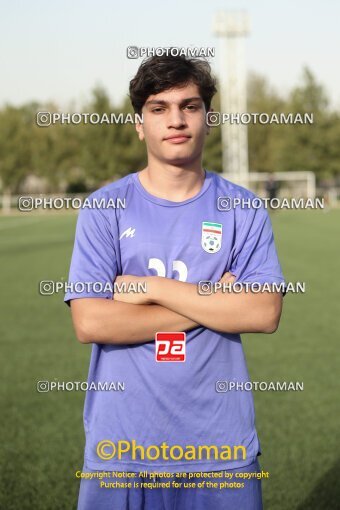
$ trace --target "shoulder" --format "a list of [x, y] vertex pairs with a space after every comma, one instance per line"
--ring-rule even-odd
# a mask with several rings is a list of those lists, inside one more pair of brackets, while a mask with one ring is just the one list
[[133, 174], [128, 174], [127, 176], [105, 185], [94, 191], [83, 200], [82, 205], [79, 211], [78, 219], [79, 223], [89, 226], [93, 224], [97, 226], [105, 226], [109, 229], [113, 228], [117, 220], [117, 215], [121, 210], [125, 208], [127, 194], [132, 182], [132, 178]]
[[214, 182], [214, 188], [216, 199], [216, 206], [218, 210], [227, 214], [233, 211], [237, 230], [246, 231], [254, 225], [270, 222], [269, 215], [264, 203], [262, 199], [256, 195], [253, 191], [232, 182], [222, 175], [211, 172], [210, 173]]
[[222, 174], [214, 173], [216, 172], [209, 171], [214, 183], [215, 189], [219, 192], [224, 194], [224, 196], [232, 198], [240, 198], [244, 199], [248, 198], [252, 200], [253, 199], [258, 199], [257, 195], [250, 190], [244, 187], [234, 183], [229, 180]]

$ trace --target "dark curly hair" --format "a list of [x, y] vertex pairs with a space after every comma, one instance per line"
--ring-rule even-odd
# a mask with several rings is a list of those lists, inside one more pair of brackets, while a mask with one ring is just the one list
[[140, 115], [147, 98], [151, 95], [159, 93], [177, 86], [184, 86], [192, 82], [197, 85], [207, 112], [210, 108], [212, 98], [216, 92], [216, 80], [211, 74], [211, 69], [210, 64], [206, 60], [199, 58], [188, 58], [184, 56], [178, 56], [166, 55], [164, 56], [153, 56], [146, 59], [142, 62], [134, 78], [130, 81], [129, 92], [129, 96], [134, 109], [135, 113]]

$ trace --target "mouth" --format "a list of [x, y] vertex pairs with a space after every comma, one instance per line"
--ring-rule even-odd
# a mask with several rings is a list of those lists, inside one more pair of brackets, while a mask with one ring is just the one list
[[164, 140], [173, 144], [179, 144], [187, 142], [191, 137], [187, 135], [173, 135], [171, 136], [164, 139]]

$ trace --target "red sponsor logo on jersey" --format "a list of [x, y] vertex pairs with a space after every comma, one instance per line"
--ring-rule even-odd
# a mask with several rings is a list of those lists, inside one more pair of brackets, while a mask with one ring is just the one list
[[186, 355], [186, 334], [183, 332], [157, 332], [155, 337], [156, 357], [156, 362], [184, 362]]

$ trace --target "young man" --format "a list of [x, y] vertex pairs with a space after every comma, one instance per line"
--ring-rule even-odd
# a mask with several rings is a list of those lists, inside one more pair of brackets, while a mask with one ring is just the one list
[[[93, 343], [88, 382], [124, 381], [125, 391], [89, 391], [86, 396], [84, 415], [86, 438], [84, 471], [93, 474], [92, 479], [82, 479], [78, 504], [78, 510], [141, 510], [237, 509], [256, 510], [261, 509], [261, 482], [257, 477], [260, 446], [255, 427], [253, 399], [250, 391], [226, 391], [218, 381], [245, 382], [249, 380], [239, 333], [254, 332], [273, 333], [278, 326], [282, 303], [281, 292], [225, 292], [221, 289], [208, 295], [200, 295], [197, 284], [201, 281], [281, 283], [283, 279], [275, 248], [269, 216], [264, 208], [236, 208], [221, 212], [218, 207], [218, 197], [252, 199], [253, 193], [202, 168], [202, 152], [205, 139], [210, 132], [205, 119], [216, 89], [208, 63], [203, 60], [167, 56], [151, 58], [143, 62], [130, 85], [130, 97], [136, 113], [143, 113], [143, 123], [136, 126], [140, 140], [145, 141], [148, 159], [147, 167], [98, 190], [90, 197], [99, 199], [125, 199], [125, 208], [82, 209], [79, 215], [69, 281], [126, 284], [127, 288], [140, 283], [146, 285], [146, 292], [99, 292], [66, 293], [65, 301], [71, 304], [73, 322], [79, 342]], [[186, 332], [184, 361], [156, 361], [156, 332]], [[224, 448], [230, 452], [237, 446], [243, 454], [216, 456], [216, 451]], [[123, 478], [114, 479], [127, 484], [112, 489], [112, 471], [121, 473]], [[124, 453], [118, 460], [118, 444], [122, 441]], [[165, 343], [158, 345], [158, 354], [166, 351]], [[133, 451], [126, 445], [133, 442], [140, 447]], [[220, 486], [221, 476], [228, 485]], [[254, 474], [244, 479], [243, 472]], [[218, 483], [215, 488], [207, 482]], [[183, 341], [179, 350], [184, 353]], [[201, 448], [202, 456], [195, 454]]]

